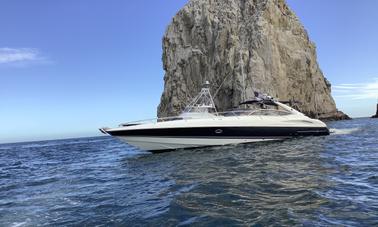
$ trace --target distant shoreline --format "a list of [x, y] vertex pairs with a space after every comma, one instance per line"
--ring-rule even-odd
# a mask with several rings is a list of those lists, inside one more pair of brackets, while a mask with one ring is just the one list
[[105, 135], [106, 136], [99, 136], [81, 137], [76, 137], [60, 139], [55, 139], [37, 140], [24, 141], [18, 142], [6, 142], [4, 143], [0, 142], [0, 146], [3, 145], [7, 145], [27, 143], [39, 143], [55, 141], [73, 140], [78, 139], [92, 139], [94, 138], [109, 137]]

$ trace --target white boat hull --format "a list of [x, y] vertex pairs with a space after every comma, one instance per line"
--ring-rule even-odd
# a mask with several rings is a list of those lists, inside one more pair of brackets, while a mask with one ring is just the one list
[[251, 143], [256, 142], [277, 140], [281, 140], [284, 138], [273, 138], [275, 139], [270, 138], [264, 139], [265, 138], [244, 139], [234, 138], [236, 139], [213, 138], [178, 138], [156, 137], [128, 137], [120, 136], [119, 139], [131, 145], [139, 148], [143, 150], [153, 151], [166, 150], [170, 150], [187, 148], [191, 148], [211, 146], [218, 146], [234, 144]]

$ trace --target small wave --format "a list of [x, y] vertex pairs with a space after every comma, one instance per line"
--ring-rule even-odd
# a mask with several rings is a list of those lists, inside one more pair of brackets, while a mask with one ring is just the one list
[[205, 215], [201, 215], [203, 216], [192, 217], [186, 220], [179, 223], [178, 226], [185, 226], [192, 225], [198, 222], [199, 222], [199, 220], [205, 217]]
[[51, 178], [43, 178], [32, 181], [26, 183], [27, 186], [37, 186], [49, 184], [53, 183], [59, 180], [58, 178], [53, 177]]
[[360, 128], [347, 128], [341, 129], [331, 128], [330, 130], [331, 134], [336, 135], [344, 135], [351, 134], [355, 132], [360, 130]]
[[60, 140], [56, 140], [37, 142], [31, 142], [22, 146], [23, 149], [34, 148], [41, 148], [54, 146], [67, 145], [87, 144], [101, 142], [109, 140], [108, 138], [102, 139], [98, 139], [86, 138], [80, 139], [72, 139]]
[[27, 222], [14, 222], [14, 224], [13, 222], [11, 226], [14, 227], [19, 227], [23, 226], [27, 224]]

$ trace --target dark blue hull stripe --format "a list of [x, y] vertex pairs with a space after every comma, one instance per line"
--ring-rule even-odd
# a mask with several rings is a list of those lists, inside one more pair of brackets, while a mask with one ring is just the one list
[[255, 138], [260, 138], [262, 137], [267, 139], [270, 137], [282, 137], [305, 136], [316, 136], [329, 135], [329, 131], [328, 128], [322, 127], [317, 128], [311, 127], [194, 127], [192, 128], [174, 128], [152, 129], [125, 130], [115, 131], [107, 131], [107, 133], [113, 136], [132, 136], [155, 137], [190, 138], [217, 138], [221, 139], [230, 138], [237, 139], [244, 138], [248, 139]]

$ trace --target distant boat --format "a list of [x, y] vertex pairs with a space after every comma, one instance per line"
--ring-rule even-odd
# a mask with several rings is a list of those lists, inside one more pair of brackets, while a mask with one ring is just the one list
[[256, 92], [254, 99], [240, 103], [240, 106], [247, 105], [257, 106], [259, 109], [236, 109], [221, 113], [217, 111], [207, 82], [200, 92], [179, 116], [164, 118], [159, 118], [152, 121], [143, 121], [126, 123], [114, 128], [101, 128], [100, 132], [116, 137], [129, 144], [144, 150], [155, 152], [184, 148], [188, 148], [257, 142], [261, 141], [280, 140], [293, 137], [304, 136], [318, 136], [329, 135], [330, 132], [325, 123], [319, 120], [309, 118], [298, 111], [284, 104], [289, 102], [280, 102], [267, 95], [262, 95]]

